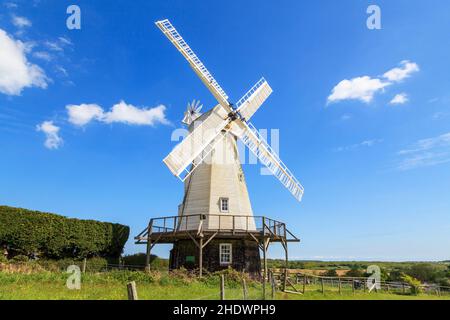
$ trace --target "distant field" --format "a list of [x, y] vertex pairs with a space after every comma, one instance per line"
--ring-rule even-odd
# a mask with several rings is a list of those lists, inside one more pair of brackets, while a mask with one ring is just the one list
[[[63, 273], [53, 273], [47, 272], [27, 274], [9, 273], [0, 273], [0, 300], [15, 299], [23, 300], [30, 299], [50, 299], [65, 300], [69, 299], [82, 300], [120, 300], [127, 299], [126, 283], [131, 280], [136, 280], [138, 295], [141, 300], [181, 299], [194, 300], [214, 300], [219, 299], [219, 284], [216, 277], [199, 281], [195, 279], [177, 278], [168, 275], [148, 276], [141, 272], [132, 272], [121, 271], [83, 275], [81, 290], [68, 290], [65, 285], [67, 275]], [[359, 291], [354, 294], [349, 290], [344, 290], [340, 296], [336, 291], [328, 290], [323, 295], [317, 286], [309, 286], [305, 295], [277, 292], [275, 299], [298, 300], [344, 299], [369, 300], [381, 299], [386, 300], [446, 299], [450, 300], [450, 296], [422, 295], [415, 296], [390, 293], [366, 293]], [[226, 299], [233, 300], [243, 300], [243, 290], [238, 282], [227, 282], [225, 291]], [[260, 283], [250, 282], [248, 290], [248, 300], [262, 300], [262, 289]], [[268, 285], [267, 299], [271, 299], [270, 287]]]

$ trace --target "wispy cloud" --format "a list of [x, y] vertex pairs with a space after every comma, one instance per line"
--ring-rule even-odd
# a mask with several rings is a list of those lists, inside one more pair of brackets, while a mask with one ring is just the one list
[[4, 6], [9, 9], [13, 9], [18, 8], [18, 5], [16, 3], [12, 2], [6, 2], [5, 1]]
[[340, 152], [354, 150], [363, 147], [371, 147], [384, 141], [381, 139], [372, 139], [370, 140], [366, 140], [359, 143], [354, 144], [346, 146], [339, 147], [335, 149], [336, 152]]
[[70, 105], [66, 106], [69, 117], [69, 122], [78, 126], [84, 126], [94, 120], [105, 123], [121, 123], [131, 125], [135, 125], [154, 126], [159, 123], [162, 124], [167, 124], [171, 123], [166, 119], [165, 112], [166, 108], [163, 104], [153, 108], [145, 107], [140, 108], [130, 104], [121, 101], [116, 104], [107, 112], [104, 111], [102, 107], [97, 104], [92, 104]]
[[398, 151], [398, 155], [400, 159], [396, 169], [403, 170], [409, 170], [422, 167], [428, 167], [450, 162], [450, 132], [432, 138], [422, 139], [413, 144], [410, 148]]
[[379, 77], [363, 76], [350, 79], [351, 80], [345, 79], [338, 83], [333, 89], [331, 93], [327, 98], [328, 104], [335, 102], [346, 100], [359, 100], [365, 103], [370, 103], [373, 99], [375, 94], [381, 91], [385, 88], [401, 81], [409, 77], [414, 73], [420, 71], [419, 67], [416, 63], [405, 60], [400, 63], [400, 66], [392, 69], [383, 74], [383, 76]]
[[60, 128], [57, 126], [51, 121], [44, 121], [44, 122], [36, 126], [36, 130], [44, 133], [46, 138], [45, 142], [44, 143], [45, 147], [49, 149], [57, 149], [62, 145], [63, 141], [63, 140], [59, 135]]
[[435, 112], [432, 116], [433, 119], [435, 120], [439, 120], [447, 117], [450, 116], [450, 112]]
[[406, 104], [404, 103], [408, 102], [408, 97], [406, 93], [402, 93], [394, 96], [392, 100], [390, 102], [391, 105], [395, 105]]
[[352, 115], [350, 114], [344, 114], [341, 116], [341, 120], [343, 121], [347, 121], [351, 119], [352, 119]]
[[33, 57], [43, 60], [47, 61], [51, 61], [53, 59], [52, 55], [45, 51], [35, 51], [37, 52], [33, 52]]
[[32, 22], [28, 19], [25, 17], [12, 15], [12, 22], [14, 26], [20, 29], [27, 27], [31, 27], [32, 26]]

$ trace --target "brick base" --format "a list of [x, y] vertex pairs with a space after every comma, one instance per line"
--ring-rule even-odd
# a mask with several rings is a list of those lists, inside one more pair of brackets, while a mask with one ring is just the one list
[[[247, 240], [223, 239], [214, 238], [203, 250], [203, 268], [211, 272], [228, 268], [229, 266], [238, 271], [243, 271], [255, 275], [259, 275], [261, 271], [261, 264], [259, 248], [255, 241]], [[199, 267], [199, 249], [192, 240], [178, 240], [174, 245], [170, 253], [170, 258], [169, 265], [170, 269], [176, 269], [182, 267], [191, 270]], [[232, 243], [232, 263], [229, 265], [221, 265], [219, 257], [219, 243]]]

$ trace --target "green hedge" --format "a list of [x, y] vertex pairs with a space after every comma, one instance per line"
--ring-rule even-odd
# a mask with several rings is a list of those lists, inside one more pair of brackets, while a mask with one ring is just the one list
[[34, 253], [38, 253], [40, 257], [55, 259], [70, 258], [80, 258], [97, 256], [102, 257], [119, 257], [129, 236], [129, 227], [122, 225], [89, 220], [73, 219], [53, 214], [5, 206], [0, 206], [0, 246], [8, 245], [12, 254], [21, 254], [29, 256]]

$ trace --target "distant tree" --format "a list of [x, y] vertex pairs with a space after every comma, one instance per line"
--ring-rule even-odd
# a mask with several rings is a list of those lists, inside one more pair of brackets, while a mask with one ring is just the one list
[[364, 277], [365, 271], [357, 266], [352, 266], [352, 267], [346, 274], [346, 276], [351, 277]]
[[337, 277], [338, 275], [337, 271], [335, 270], [337, 269], [330, 269], [328, 270], [327, 270], [325, 274], [324, 275], [324, 276], [333, 277]]
[[420, 280], [405, 274], [403, 274], [401, 278], [403, 282], [404, 282], [411, 286], [411, 293], [414, 294], [418, 294], [422, 292], [422, 288], [420, 287], [421, 283]]
[[440, 270], [438, 268], [431, 264], [425, 263], [421, 263], [411, 266], [410, 268], [406, 273], [411, 276], [423, 282], [425, 281], [430, 282], [435, 281], [437, 277], [439, 277]]

